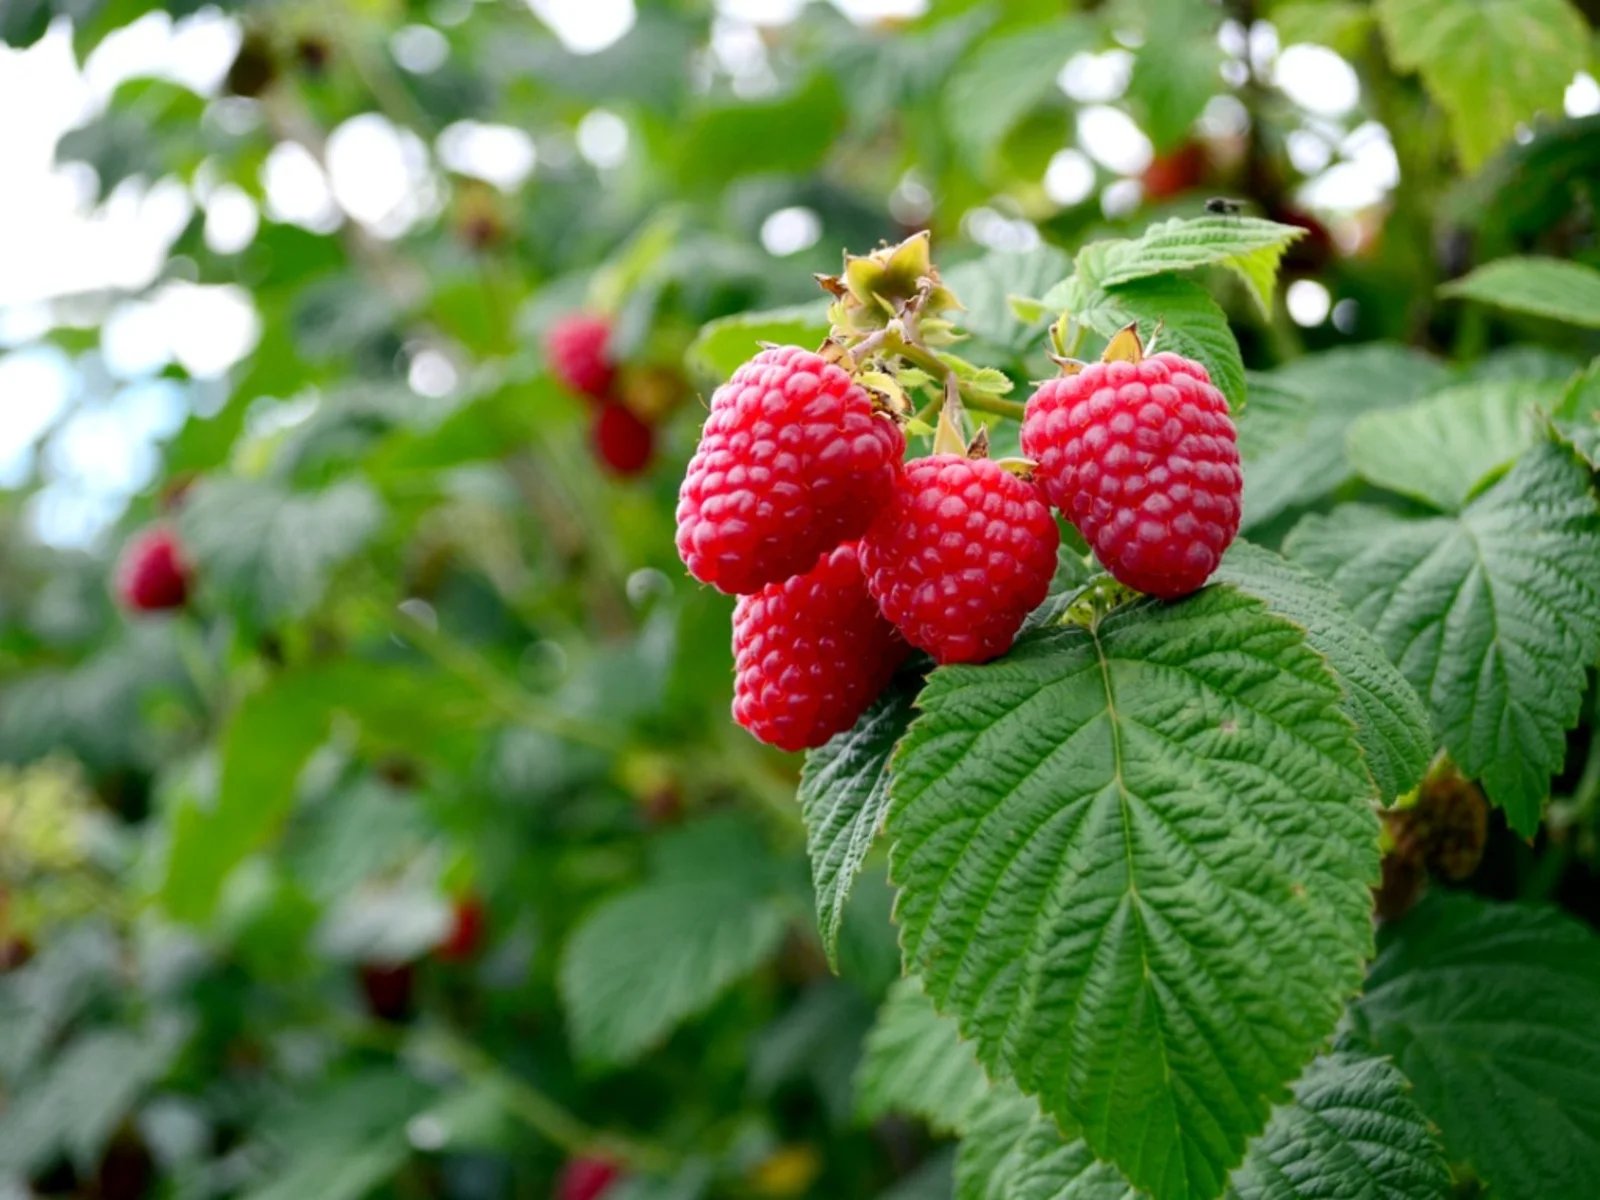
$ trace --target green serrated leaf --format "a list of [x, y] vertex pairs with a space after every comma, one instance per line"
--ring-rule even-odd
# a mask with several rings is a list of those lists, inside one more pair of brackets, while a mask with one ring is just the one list
[[1302, 522], [1289, 537], [1289, 554], [1329, 580], [1422, 695], [1445, 747], [1466, 774], [1481, 781], [1490, 799], [1505, 810], [1512, 827], [1527, 836], [1537, 829], [1550, 777], [1565, 757], [1565, 732], [1577, 719], [1587, 669], [1600, 651], [1600, 518], [1585, 465], [1565, 446], [1544, 442], [1529, 451], [1507, 475], [1453, 516], [1414, 519], [1369, 505], [1349, 505]]
[[1553, 908], [1494, 904], [1469, 895], [1441, 893], [1428, 896], [1400, 922], [1384, 928], [1366, 989], [1351, 1009], [1351, 1040], [1393, 1057], [1414, 1086], [1418, 1106], [1440, 1128], [1449, 1160], [1471, 1166], [1494, 1196], [1509, 1200], [1533, 1200], [1600, 1195], [1600, 980], [1600, 941], [1592, 930]]
[[1308, 644], [1325, 656], [1345, 687], [1344, 710], [1350, 718], [1381, 802], [1388, 804], [1418, 785], [1434, 754], [1435, 745], [1427, 711], [1414, 689], [1387, 657], [1375, 638], [1356, 621], [1330, 586], [1310, 572], [1265, 549], [1237, 540], [1227, 553], [1215, 577], [1263, 600], [1272, 610], [1304, 627]]
[[88, 1032], [60, 1048], [46, 1069], [25, 1088], [11, 1094], [0, 1122], [0, 1172], [28, 1176], [49, 1165], [58, 1154], [65, 1156], [82, 1171], [92, 1171], [112, 1133], [141, 1096], [142, 1092], [167, 1072], [189, 1032], [185, 1022], [167, 1017], [143, 1029], [105, 1029]]
[[830, 964], [837, 967], [837, 940], [852, 884], [880, 832], [888, 803], [889, 757], [910, 721], [917, 687], [909, 681], [896, 681], [851, 728], [808, 754], [797, 794], [807, 832], [807, 848], [811, 860], [819, 929]]
[[1193, 124], [1217, 89], [1223, 56], [1215, 34], [1220, 11], [1184, 0], [1141, 0], [1145, 15], [1143, 45], [1135, 58], [1126, 98], [1139, 124], [1159, 153], [1170, 151], [1189, 137]]
[[1313, 43], [1330, 47], [1349, 58], [1356, 57], [1368, 36], [1374, 19], [1369, 7], [1358, 0], [1297, 0], [1297, 2], [1272, 4], [1270, 18], [1284, 46], [1300, 43]]
[[1028, 296], [1042, 295], [1068, 274], [1071, 262], [1065, 253], [1052, 246], [1044, 245], [1027, 252], [995, 252], [972, 261], [958, 264], [944, 273], [945, 284], [961, 299], [965, 311], [958, 315], [961, 328], [999, 347], [1020, 354], [1044, 336], [1043, 309], [1034, 302], [1027, 302], [1040, 311], [1031, 318], [1019, 310], [1018, 293]]
[[1404, 408], [1365, 413], [1351, 424], [1346, 435], [1346, 455], [1357, 472], [1374, 484], [1448, 512], [1458, 511], [1485, 479], [1502, 470], [1542, 437], [1541, 413], [1549, 413], [1560, 401], [1564, 385], [1558, 382], [1493, 382], [1460, 384]]
[[1368, 780], [1336, 679], [1296, 626], [1231, 587], [1214, 586], [1178, 604], [1141, 603], [1110, 614], [1094, 633], [1075, 627], [1028, 635], [996, 664], [936, 670], [918, 701], [922, 711], [894, 757], [889, 827], [904, 954], [940, 1010], [952, 1013], [988, 1067], [1013, 1076], [1052, 1116], [1082, 1126], [1089, 1145], [1160, 1200], [1215, 1196], [1282, 1094], [1333, 1027], [1371, 945], [1369, 886], [1377, 872], [1377, 833]]
[[1177, 218], [1152, 225], [1137, 239], [1093, 243], [1080, 252], [1076, 261], [1078, 274], [1105, 289], [1165, 273], [1181, 272], [1209, 265], [1219, 265], [1239, 275], [1260, 311], [1269, 314], [1279, 263], [1286, 248], [1306, 232], [1302, 227], [1239, 216], [1207, 216], [1198, 218]]
[[963, 1041], [954, 1021], [936, 1011], [914, 975], [897, 981], [882, 1004], [876, 1023], [866, 1039], [856, 1078], [858, 1116], [872, 1121], [894, 1113], [917, 1115], [938, 1132], [957, 1133], [964, 1131], [975, 1107], [991, 1092], [991, 1083], [978, 1063], [971, 1045]]
[[306, 615], [321, 602], [335, 569], [364, 546], [380, 525], [384, 512], [370, 485], [350, 478], [317, 492], [298, 492], [264, 480], [218, 479], [198, 486], [182, 511], [180, 522], [185, 544], [194, 561], [204, 588], [216, 594], [233, 611], [251, 614], [259, 622]]
[[1378, 343], [1307, 356], [1250, 380], [1251, 404], [1236, 418], [1245, 477], [1243, 529], [1255, 528], [1291, 509], [1314, 502], [1355, 478], [1345, 453], [1345, 431], [1353, 420], [1368, 410], [1406, 404], [1443, 385], [1448, 378], [1447, 368], [1417, 351], [1396, 345]]
[[1543, 257], [1516, 257], [1495, 260], [1439, 288], [1440, 295], [1468, 299], [1511, 311], [1527, 313], [1585, 327], [1600, 328], [1600, 270], [1578, 263]]
[[590, 913], [567, 941], [560, 966], [560, 984], [572, 1045], [580, 1058], [599, 1065], [625, 1065], [655, 1045], [682, 1021], [704, 1010], [730, 985], [753, 970], [775, 952], [789, 923], [786, 907], [740, 872], [718, 876], [713, 864], [704, 864], [697, 878], [673, 878], [652, 882], [614, 896]]
[[987, 171], [1006, 135], [1037, 105], [1054, 93], [1056, 77], [1071, 55], [1093, 43], [1096, 27], [1082, 17], [1070, 17], [1001, 33], [986, 40], [954, 68], [946, 82], [942, 98], [945, 121], [951, 140], [971, 167]]
[[1519, 127], [1542, 111], [1560, 113], [1565, 89], [1588, 59], [1589, 32], [1582, 16], [1563, 0], [1379, 0], [1375, 6], [1392, 61], [1403, 70], [1420, 72], [1429, 93], [1447, 113], [1461, 162], [1470, 170], [1482, 165]]
[[1244, 372], [1239, 348], [1222, 310], [1203, 288], [1193, 282], [1170, 275], [1159, 275], [1132, 281], [1108, 290], [1089, 287], [1080, 277], [1067, 281], [1070, 286], [1053, 293], [1073, 318], [1109, 339], [1127, 325], [1136, 321], [1147, 348], [1155, 338], [1155, 350], [1171, 350], [1202, 363], [1236, 414], [1243, 408], [1246, 396]]
[[[1389, 1061], [1343, 1052], [1317, 1058], [1294, 1085], [1292, 1100], [1275, 1109], [1264, 1134], [1252, 1143], [1245, 1160], [1231, 1178], [1223, 1200], [1444, 1200], [1451, 1181], [1433, 1131], [1411, 1096], [1408, 1082]], [[989, 1121], [975, 1123], [962, 1145], [957, 1167], [957, 1200], [1145, 1200], [1108, 1164], [1096, 1161], [1082, 1141], [1068, 1139], [1038, 1112], [1016, 1106], [995, 1109]]]
[[813, 348], [821, 344], [830, 332], [825, 302], [818, 302], [785, 308], [745, 313], [717, 319], [706, 324], [685, 353], [685, 362], [707, 382], [720, 383], [761, 349], [761, 343], [790, 344]]

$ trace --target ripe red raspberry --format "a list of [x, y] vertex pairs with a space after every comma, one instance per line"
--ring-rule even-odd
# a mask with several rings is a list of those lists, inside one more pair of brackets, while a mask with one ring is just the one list
[[124, 606], [135, 611], [156, 611], [183, 607], [188, 597], [190, 571], [175, 534], [166, 526], [154, 526], [134, 536], [126, 546], [116, 571], [116, 592]]
[[792, 751], [818, 746], [840, 731], [850, 728], [886, 685], [909, 650], [868, 594], [855, 543], [846, 543], [823, 555], [810, 572], [770, 585], [737, 601], [733, 616], [736, 681], [733, 715], [738, 723], [762, 741]]
[[436, 948], [435, 953], [440, 960], [453, 963], [465, 962], [476, 956], [483, 944], [486, 922], [486, 910], [482, 899], [474, 893], [467, 893], [457, 898], [453, 905], [451, 926], [446, 937]]
[[591, 429], [592, 445], [601, 464], [617, 475], [630, 476], [641, 474], [648, 466], [654, 454], [655, 437], [653, 428], [622, 403], [609, 400], [602, 403], [595, 414]]
[[876, 413], [870, 396], [839, 367], [803, 348], [789, 346], [766, 349], [745, 364], [713, 395], [710, 413], [681, 489], [677, 512], [677, 548], [691, 575], [728, 593], [748, 593], [809, 570], [823, 553], [862, 535], [875, 512], [892, 494], [904, 449], [904, 436], [890, 417]]
[[599, 1200], [619, 1178], [620, 1170], [616, 1165], [605, 1159], [589, 1156], [581, 1156], [569, 1160], [564, 1167], [557, 1182], [554, 1200]]
[[572, 313], [559, 318], [546, 334], [546, 352], [551, 369], [561, 383], [575, 392], [596, 399], [606, 399], [615, 379], [615, 365], [607, 352], [612, 327], [606, 317], [583, 313]]
[[1059, 530], [1038, 488], [989, 460], [942, 454], [909, 462], [892, 503], [880, 512], [862, 542], [862, 564], [870, 591], [883, 612], [912, 644], [928, 652], [940, 663], [982, 662], [1007, 651], [1028, 614], [1044, 599], [1055, 570]]
[[1049, 498], [1080, 530], [1108, 572], [1124, 585], [1161, 598], [1176, 598], [1200, 588], [1214, 571], [1240, 526], [1242, 481], [1235, 432], [1224, 396], [1212, 385], [1203, 366], [1173, 353], [1160, 353], [1137, 362], [1117, 361], [1093, 364], [1078, 374], [1047, 381], [1028, 402], [1022, 433], [1022, 451], [1038, 463], [1037, 477]]

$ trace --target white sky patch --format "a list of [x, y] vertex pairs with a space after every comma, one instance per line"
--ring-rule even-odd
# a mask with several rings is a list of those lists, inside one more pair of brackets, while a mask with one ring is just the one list
[[996, 251], [1021, 252], [1033, 249], [1040, 245], [1042, 240], [1036, 226], [1023, 218], [1010, 218], [988, 205], [970, 209], [961, 219], [962, 231], [974, 242]]
[[526, 133], [512, 126], [464, 120], [453, 123], [441, 132], [436, 142], [436, 150], [440, 160], [450, 171], [486, 181], [507, 192], [517, 189], [534, 170], [537, 163], [536, 145]]
[[1580, 71], [1565, 91], [1564, 100], [1564, 109], [1568, 116], [1575, 118], [1592, 115], [1600, 111], [1600, 85], [1592, 75]]
[[448, 60], [449, 46], [447, 38], [438, 30], [430, 26], [413, 24], [397, 29], [390, 37], [390, 52], [396, 63], [405, 70], [414, 74], [429, 74], [438, 70]]
[[420, 348], [411, 358], [408, 367], [408, 386], [419, 395], [434, 398], [445, 396], [451, 393], [459, 383], [460, 375], [456, 367], [444, 353], [431, 347]]
[[1291, 318], [1301, 327], [1310, 327], [1322, 324], [1327, 319], [1332, 306], [1330, 293], [1324, 285], [1312, 279], [1299, 279], [1290, 284], [1286, 291], [1286, 305]]
[[326, 149], [327, 172], [333, 198], [347, 214], [382, 237], [397, 237], [436, 208], [439, 197], [430, 176], [426, 147], [412, 131], [399, 128], [378, 113], [365, 113], [342, 122], [328, 137]]
[[603, 50], [623, 37], [633, 25], [637, 16], [632, 0], [548, 0], [525, 0], [529, 7], [569, 51], [578, 54], [591, 54]]
[[120, 84], [130, 79], [148, 77], [167, 79], [207, 97], [217, 93], [235, 56], [242, 37], [238, 23], [209, 7], [174, 23], [169, 15], [155, 10], [110, 33], [93, 49], [85, 63], [83, 77], [96, 101], [103, 104]]
[[1399, 165], [1387, 130], [1378, 122], [1366, 122], [1344, 138], [1339, 147], [1341, 159], [1300, 188], [1299, 199], [1304, 206], [1339, 211], [1359, 210], [1381, 202], [1400, 182]]
[[716, 0], [715, 6], [718, 12], [736, 20], [771, 26], [787, 25], [797, 18], [806, 5], [807, 0]]
[[1126, 50], [1112, 50], [1101, 53], [1082, 52], [1071, 56], [1057, 76], [1057, 84], [1068, 97], [1081, 103], [1104, 103], [1118, 98], [1125, 92], [1131, 77], [1134, 56]]
[[162, 320], [173, 359], [190, 375], [202, 379], [218, 378], [249, 354], [259, 341], [262, 326], [248, 292], [234, 285], [200, 285], [174, 281], [162, 287], [151, 300]]
[[1043, 184], [1046, 193], [1053, 202], [1064, 207], [1078, 204], [1086, 200], [1093, 191], [1096, 181], [1095, 168], [1088, 158], [1078, 150], [1069, 148], [1058, 151], [1052, 156], [1044, 177]]
[[266, 214], [275, 221], [297, 225], [317, 233], [328, 233], [339, 226], [341, 216], [332, 194], [326, 174], [308, 150], [296, 143], [283, 142], [276, 145], [268, 152], [261, 170], [261, 180], [266, 199]]
[[605, 170], [619, 166], [627, 159], [630, 137], [627, 123], [614, 112], [603, 108], [596, 108], [585, 114], [578, 124], [575, 133], [579, 153], [594, 166]]
[[1116, 219], [1127, 215], [1135, 210], [1142, 200], [1142, 186], [1137, 179], [1122, 179], [1108, 185], [1102, 190], [1100, 198], [1102, 212], [1109, 219]]
[[245, 191], [233, 184], [221, 184], [212, 190], [205, 203], [206, 216], [204, 238], [207, 245], [215, 254], [228, 255], [240, 252], [253, 241], [259, 226], [259, 214], [254, 202]]
[[1328, 48], [1310, 44], [1295, 44], [1286, 48], [1278, 55], [1273, 69], [1272, 82], [1296, 104], [1310, 112], [1328, 116], [1347, 114], [1356, 107], [1360, 98], [1360, 83], [1355, 71], [1343, 58]]
[[835, 7], [856, 24], [864, 24], [885, 20], [903, 20], [923, 15], [928, 9], [927, 0], [832, 0]]
[[1118, 109], [1096, 105], [1080, 109], [1077, 120], [1078, 142], [1090, 156], [1109, 169], [1125, 175], [1139, 174], [1149, 165], [1152, 155], [1151, 142], [1128, 114]]
[[800, 205], [777, 209], [765, 219], [760, 230], [760, 239], [766, 250], [777, 258], [801, 252], [817, 243], [822, 233], [821, 219], [814, 210]]
[[73, 368], [66, 354], [56, 347], [41, 346], [24, 349], [0, 357], [0, 396], [5, 397], [5, 419], [0, 421], [0, 486], [14, 487], [23, 483], [32, 464], [32, 445], [63, 414], [72, 393]]

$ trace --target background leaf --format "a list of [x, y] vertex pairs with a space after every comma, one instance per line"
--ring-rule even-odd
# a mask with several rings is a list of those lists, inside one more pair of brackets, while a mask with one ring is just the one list
[[1527, 453], [1505, 478], [1467, 505], [1459, 517], [1409, 518], [1367, 505], [1350, 505], [1301, 522], [1288, 542], [1289, 554], [1329, 580], [1423, 696], [1446, 748], [1467, 775], [1481, 780], [1491, 801], [1504, 808], [1513, 827], [1528, 835], [1536, 828], [1552, 774], [1565, 756], [1565, 731], [1577, 718], [1587, 668], [1600, 650], [1600, 519], [1585, 467], [1563, 446], [1544, 442]]
[[1471, 1165], [1495, 1195], [1517, 1200], [1592, 1194], [1600, 1185], [1600, 1087], [1600, 942], [1591, 930], [1554, 910], [1523, 905], [1495, 905], [1467, 895], [1436, 894], [1426, 898], [1400, 922], [1386, 928], [1364, 992], [1352, 1008], [1351, 1040], [1390, 1055], [1415, 1087], [1417, 1104], [1440, 1129], [1450, 1161]]
[[1450, 0], [1378, 0], [1375, 6], [1391, 59], [1400, 69], [1420, 72], [1431, 95], [1447, 113], [1460, 158], [1468, 170], [1480, 166], [1499, 145], [1539, 111], [1560, 112], [1565, 87], [1588, 60], [1588, 34], [1582, 17], [1564, 0], [1473, 0], [1468, 4]]
[[1522, 312], [1591, 328], [1600, 328], [1600, 271], [1582, 264], [1546, 258], [1524, 257], [1500, 259], [1478, 268], [1461, 278], [1441, 286], [1441, 295], [1467, 299], [1516, 312]]
[[1362, 476], [1376, 485], [1447, 511], [1457, 511], [1487, 478], [1506, 467], [1543, 437], [1541, 416], [1553, 410], [1564, 391], [1561, 382], [1491, 381], [1455, 386], [1408, 407], [1367, 413], [1353, 421], [1345, 437], [1349, 462]]

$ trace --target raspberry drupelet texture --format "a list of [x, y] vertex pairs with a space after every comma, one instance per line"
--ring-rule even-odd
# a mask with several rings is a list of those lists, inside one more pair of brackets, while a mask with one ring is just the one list
[[607, 399], [615, 379], [615, 365], [609, 354], [610, 323], [605, 317], [586, 313], [571, 313], [560, 318], [550, 328], [546, 337], [546, 351], [550, 368], [561, 383], [571, 390], [594, 399]]
[[186, 603], [189, 590], [190, 571], [174, 531], [164, 526], [154, 526], [135, 535], [126, 546], [116, 570], [115, 589], [122, 604], [133, 611], [156, 611], [180, 608]]
[[733, 617], [736, 681], [733, 714], [738, 723], [762, 741], [792, 751], [818, 746], [840, 731], [850, 728], [886, 685], [910, 649], [878, 610], [863, 580], [856, 544], [848, 543], [825, 553], [810, 572], [766, 587], [737, 601]]
[[682, 485], [677, 510], [677, 548], [691, 575], [728, 593], [745, 594], [809, 570], [822, 553], [862, 535], [876, 510], [892, 496], [904, 451], [904, 436], [891, 417], [875, 412], [870, 395], [837, 366], [802, 348], [789, 346], [766, 349], [745, 364], [714, 394], [708, 419]]
[[1038, 487], [988, 460], [945, 454], [911, 461], [906, 467], [892, 504], [880, 512], [862, 543], [862, 564], [869, 590], [883, 611], [911, 644], [930, 653], [939, 663], [983, 662], [1007, 651], [1028, 614], [1044, 599], [1055, 570], [1059, 531]]
[[1241, 513], [1242, 477], [1235, 430], [1225, 401], [1201, 364], [1172, 353], [1160, 353], [1137, 362], [1117, 361], [1093, 364], [1079, 374], [1048, 381], [1028, 401], [1022, 432], [1022, 451], [1038, 463], [1037, 477], [1051, 502], [1080, 530], [1108, 572], [1124, 585], [1161, 598], [1177, 598], [1200, 588], [1215, 570], [1238, 530]]

